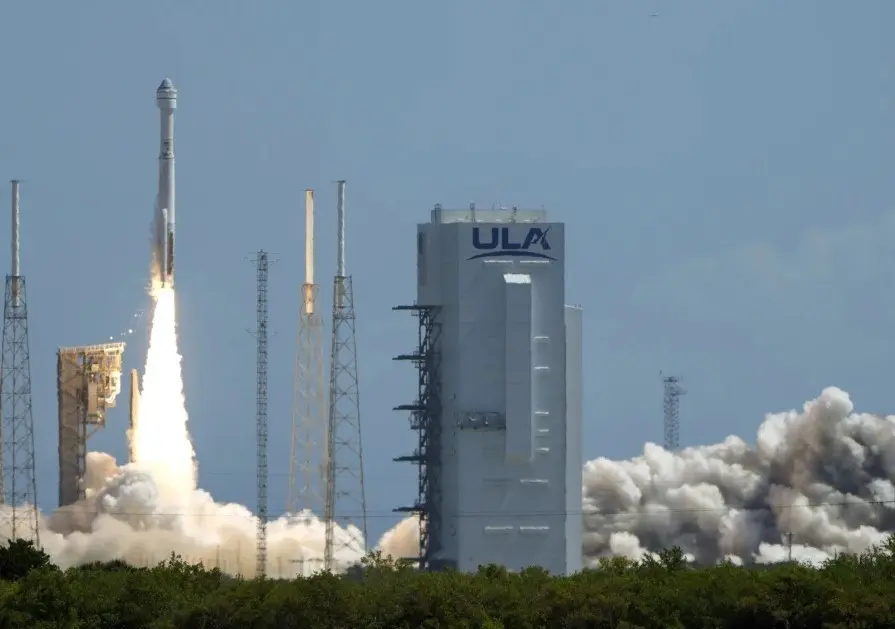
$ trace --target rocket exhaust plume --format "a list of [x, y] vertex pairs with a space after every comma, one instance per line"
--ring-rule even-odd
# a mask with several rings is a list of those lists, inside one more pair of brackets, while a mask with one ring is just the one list
[[170, 80], [166, 78], [156, 91], [156, 101], [160, 114], [160, 141], [158, 189], [153, 224], [153, 255], [152, 272], [153, 286], [172, 286], [174, 279], [175, 242], [175, 165], [174, 142], [174, 115], [177, 105], [177, 91]]

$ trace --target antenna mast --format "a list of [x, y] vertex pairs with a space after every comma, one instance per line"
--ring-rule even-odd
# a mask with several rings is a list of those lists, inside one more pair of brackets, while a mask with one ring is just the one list
[[38, 515], [35, 467], [29, 336], [25, 278], [21, 273], [19, 254], [19, 181], [12, 180], [12, 263], [11, 274], [6, 276], [4, 319], [2, 343], [2, 361], [0, 375], [0, 441], [2, 445], [0, 452], [0, 496], [6, 507], [0, 513], [0, 527], [9, 534], [9, 538], [30, 540], [39, 547]]
[[[287, 513], [294, 514], [304, 510], [307, 517], [316, 509], [318, 513], [324, 511], [323, 486], [324, 482], [325, 456], [322, 449], [326, 441], [326, 420], [323, 349], [323, 322], [317, 307], [318, 286], [314, 279], [314, 191], [308, 188], [305, 192], [305, 281], [301, 288], [301, 302], [299, 312], [294, 374], [292, 437]], [[302, 464], [298, 462], [302, 445], [304, 449]]]
[[[364, 552], [366, 547], [367, 526], [359, 400], [354, 302], [351, 276], [346, 274], [345, 257], [345, 180], [339, 180], [337, 211], [338, 217], [337, 272], [334, 278], [329, 399], [329, 414], [327, 423], [325, 465], [325, 539], [324, 562], [325, 569], [332, 571], [336, 552], [345, 547]], [[352, 539], [348, 536], [336, 546], [334, 531], [336, 519], [345, 525], [352, 524], [360, 529], [363, 539]]]
[[679, 449], [679, 417], [680, 397], [686, 394], [686, 390], [681, 387], [680, 383], [682, 379], [678, 376], [663, 376], [664, 390], [663, 406], [664, 410], [664, 446], [667, 451], [675, 451]]

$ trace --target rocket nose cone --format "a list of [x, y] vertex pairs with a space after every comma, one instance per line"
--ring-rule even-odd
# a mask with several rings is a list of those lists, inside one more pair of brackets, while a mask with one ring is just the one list
[[170, 79], [165, 78], [156, 91], [156, 101], [159, 108], [163, 110], [172, 110], [176, 108], [177, 95], [177, 91]]

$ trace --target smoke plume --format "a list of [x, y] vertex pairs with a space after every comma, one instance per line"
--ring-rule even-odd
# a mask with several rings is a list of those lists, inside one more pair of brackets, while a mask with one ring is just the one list
[[769, 562], [787, 559], [791, 549], [793, 559], [820, 560], [841, 552], [859, 552], [884, 540], [895, 528], [895, 418], [857, 413], [847, 393], [834, 387], [825, 389], [816, 400], [806, 403], [801, 413], [794, 411], [768, 415], [759, 428], [754, 447], [734, 435], [717, 445], [693, 447], [674, 453], [648, 442], [642, 455], [626, 462], [598, 458], [584, 466], [585, 557], [592, 558], [614, 554], [638, 556], [644, 551], [677, 545], [700, 562], [713, 562], [726, 557], [736, 562]]
[[[584, 555], [586, 565], [595, 565], [601, 557], [622, 555], [635, 559], [677, 545], [693, 560], [709, 564], [725, 559], [738, 563], [767, 563], [789, 559], [818, 562], [842, 552], [862, 552], [895, 531], [895, 418], [856, 413], [847, 392], [830, 387], [815, 400], [805, 404], [802, 413], [794, 411], [767, 415], [759, 429], [754, 447], [735, 435], [716, 445], [690, 447], [674, 453], [648, 442], [641, 456], [623, 462], [600, 458], [587, 462], [583, 469]], [[401, 522], [384, 536], [397, 557], [418, 553], [418, 522], [409, 519]]]

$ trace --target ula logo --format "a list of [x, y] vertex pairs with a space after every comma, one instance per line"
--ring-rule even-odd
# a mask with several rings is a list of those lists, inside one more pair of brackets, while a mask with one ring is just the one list
[[513, 257], [555, 260], [555, 258], [545, 253], [551, 249], [547, 236], [550, 228], [544, 229], [533, 227], [529, 229], [525, 238], [520, 241], [514, 241], [511, 236], [509, 227], [496, 227], [486, 228], [474, 227], [472, 232], [473, 248], [483, 251], [470, 257], [467, 260], [495, 257]]

